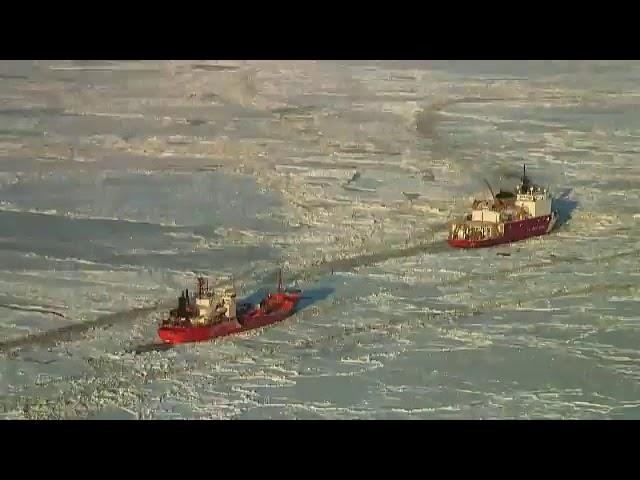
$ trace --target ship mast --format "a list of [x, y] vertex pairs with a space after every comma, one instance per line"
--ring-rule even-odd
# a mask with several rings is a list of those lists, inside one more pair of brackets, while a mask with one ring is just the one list
[[197, 279], [198, 297], [200, 299], [206, 298], [206, 293], [208, 289], [208, 279], [206, 279], [202, 277], [198, 277]]
[[522, 193], [525, 193], [528, 189], [530, 185], [530, 181], [528, 177], [526, 175], [526, 164], [523, 164], [523, 175], [521, 180], [522, 184]]
[[278, 293], [282, 293], [282, 270], [281, 267], [278, 271], [278, 285], [277, 289]]

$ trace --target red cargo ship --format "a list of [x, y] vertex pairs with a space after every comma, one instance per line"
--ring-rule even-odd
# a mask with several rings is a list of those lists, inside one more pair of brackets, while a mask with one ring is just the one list
[[500, 191], [496, 196], [488, 183], [493, 199], [492, 201], [474, 201], [472, 211], [461, 221], [453, 222], [450, 226], [448, 242], [452, 247], [461, 248], [479, 248], [514, 242], [536, 236], [547, 234], [553, 229], [558, 217], [557, 211], [552, 211], [552, 198], [548, 189], [532, 183], [526, 175], [526, 165], [520, 182], [515, 191]]
[[169, 318], [163, 321], [158, 330], [158, 335], [164, 343], [173, 344], [204, 341], [262, 327], [279, 322], [290, 316], [301, 296], [301, 290], [291, 290], [283, 291], [282, 287], [281, 272], [278, 274], [278, 289], [276, 293], [269, 293], [257, 306], [247, 303], [236, 305], [236, 294], [233, 286], [218, 289], [214, 292], [209, 289], [208, 280], [198, 277], [197, 293], [190, 297], [188, 290], [182, 293], [178, 300], [178, 307], [170, 311]]

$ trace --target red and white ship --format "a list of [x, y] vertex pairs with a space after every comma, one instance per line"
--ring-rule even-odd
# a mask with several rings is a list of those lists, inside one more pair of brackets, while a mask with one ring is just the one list
[[489, 184], [493, 200], [489, 201], [474, 201], [471, 212], [466, 215], [464, 219], [450, 223], [448, 242], [452, 247], [461, 248], [475, 248], [486, 247], [523, 240], [528, 238], [547, 234], [553, 229], [558, 217], [558, 213], [552, 210], [552, 198], [548, 189], [532, 183], [526, 175], [526, 165], [520, 183], [513, 192], [502, 190], [495, 196]]
[[209, 289], [208, 280], [198, 277], [197, 294], [190, 296], [187, 289], [178, 299], [178, 307], [170, 311], [169, 318], [161, 322], [157, 334], [164, 343], [173, 344], [204, 341], [220, 337], [266, 326], [283, 320], [292, 314], [301, 296], [301, 290], [282, 290], [281, 272], [279, 272], [277, 293], [270, 293], [257, 305], [244, 303], [236, 305], [236, 294], [233, 285], [219, 288], [214, 291]]

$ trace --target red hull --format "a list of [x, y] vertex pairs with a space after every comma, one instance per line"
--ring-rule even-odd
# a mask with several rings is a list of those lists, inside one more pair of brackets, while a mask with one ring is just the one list
[[457, 239], [448, 239], [449, 245], [455, 248], [480, 248], [515, 242], [529, 238], [546, 234], [552, 229], [556, 218], [552, 215], [545, 216], [530, 218], [525, 220], [509, 222], [504, 222], [504, 235], [500, 237], [496, 237], [479, 240]]
[[278, 305], [275, 310], [268, 313], [259, 308], [250, 310], [233, 320], [224, 320], [217, 324], [205, 326], [166, 326], [158, 328], [158, 335], [163, 342], [171, 344], [186, 343], [205, 341], [262, 327], [279, 322], [287, 318], [293, 311], [299, 299], [299, 295], [279, 293], [272, 296], [272, 301]]

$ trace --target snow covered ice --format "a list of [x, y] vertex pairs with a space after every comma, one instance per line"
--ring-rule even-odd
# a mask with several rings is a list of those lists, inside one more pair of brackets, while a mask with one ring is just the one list
[[[640, 62], [528, 62], [94, 61], [4, 61], [0, 63], [0, 377], [1, 418], [262, 419], [567, 418], [640, 418], [640, 240], [640, 163]], [[288, 279], [308, 291], [312, 300], [294, 317], [262, 331], [219, 341], [135, 354], [132, 348], [155, 341], [157, 321], [183, 288], [191, 288], [196, 274], [235, 276], [242, 297], [273, 284], [279, 264]], [[473, 197], [488, 195], [482, 177], [509, 188], [524, 162], [531, 177], [563, 196], [565, 220], [552, 235], [478, 252], [445, 247], [446, 221], [464, 211]]]

